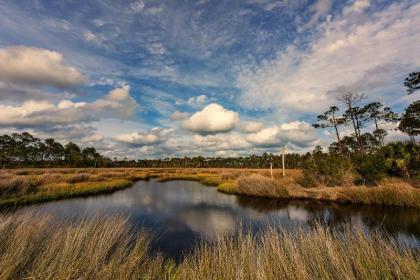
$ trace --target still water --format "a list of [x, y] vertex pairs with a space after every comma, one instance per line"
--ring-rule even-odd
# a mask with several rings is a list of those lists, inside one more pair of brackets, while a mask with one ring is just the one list
[[211, 241], [215, 240], [219, 234], [233, 234], [241, 227], [245, 230], [257, 231], [268, 224], [274, 224], [286, 229], [290, 229], [297, 226], [309, 227], [318, 221], [333, 226], [359, 226], [367, 230], [378, 229], [386, 232], [401, 240], [411, 240], [415, 246], [420, 246], [420, 210], [406, 208], [351, 205], [343, 205], [310, 201], [275, 200], [244, 197], [219, 193], [216, 188], [206, 187], [197, 182], [185, 181], [171, 181], [167, 182], [147, 181], [138, 181], [133, 187], [110, 194], [92, 197], [63, 200], [25, 207], [17, 211], [49, 215], [54, 219], [74, 220], [94, 216], [122, 214], [130, 216], [130, 222], [137, 228], [145, 228], [151, 231], [153, 238], [152, 249], [174, 258], [178, 259], [183, 253], [192, 249], [202, 240]]

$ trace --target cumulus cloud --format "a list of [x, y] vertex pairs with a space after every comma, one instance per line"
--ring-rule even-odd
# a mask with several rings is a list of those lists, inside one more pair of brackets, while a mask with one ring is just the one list
[[[309, 44], [307, 48], [301, 49], [291, 46], [279, 52], [276, 59], [240, 70], [237, 80], [237, 85], [242, 91], [240, 101], [243, 106], [251, 108], [275, 108], [285, 116], [289, 117], [293, 114], [319, 112], [336, 102], [335, 97], [338, 89], [347, 88], [369, 75], [381, 74], [381, 83], [374, 84], [376, 90], [380, 92], [382, 101], [395, 102], [393, 95], [388, 93], [401, 89], [401, 81], [404, 75], [420, 67], [420, 57], [417, 52], [420, 44], [420, 3], [415, 4], [403, 3], [394, 4], [382, 10], [365, 12], [369, 2], [360, 0], [343, 9], [342, 13], [333, 20], [320, 25], [316, 38]], [[371, 83], [357, 89], [372, 94]], [[389, 65], [396, 71], [374, 71], [380, 69], [384, 69]]]
[[59, 101], [63, 99], [71, 99], [77, 96], [76, 94], [69, 92], [65, 91], [61, 92], [51, 92], [31, 86], [23, 85], [17, 85], [4, 82], [0, 82], [0, 99], [3, 103], [7, 102], [14, 103], [21, 103], [28, 100], [46, 100], [50, 101], [55, 102]]
[[245, 139], [256, 146], [265, 147], [273, 147], [277, 146], [281, 144], [290, 143], [297, 146], [304, 147], [313, 146], [317, 140], [314, 128], [308, 123], [303, 121], [295, 121], [293, 122], [285, 123], [279, 126], [274, 126], [266, 128], [254, 133], [249, 134]]
[[62, 54], [58, 52], [45, 49], [21, 46], [16, 46], [0, 49], [0, 80], [17, 84], [22, 84], [41, 85], [52, 86], [61, 88], [70, 87], [82, 84], [86, 84], [88, 82], [88, 78], [81, 73], [75, 68], [64, 63]]
[[138, 106], [138, 104], [133, 97], [129, 95], [130, 88], [127, 84], [111, 91], [106, 95], [102, 98], [98, 99], [92, 103], [88, 105], [89, 109], [99, 112], [104, 115], [109, 117], [122, 118], [127, 118], [132, 115]]
[[262, 122], [254, 121], [250, 121], [246, 122], [241, 122], [239, 129], [243, 132], [247, 133], [251, 133], [256, 132], [262, 129], [263, 125], [263, 123]]
[[192, 139], [192, 143], [200, 148], [205, 148], [203, 149], [211, 151], [232, 150], [241, 150], [249, 148], [252, 146], [245, 138], [244, 136], [236, 132], [227, 134], [207, 135], [206, 136], [200, 135], [194, 135]]
[[179, 121], [186, 120], [188, 117], [189, 116], [188, 113], [176, 111], [176, 112], [173, 113], [170, 117], [171, 120], [174, 121]]
[[111, 91], [103, 97], [91, 102], [74, 102], [70, 100], [62, 100], [58, 103], [54, 103], [50, 101], [42, 101], [28, 100], [19, 105], [4, 105], [0, 104], [0, 110], [2, 113], [0, 116], [0, 126], [37, 127], [52, 125], [60, 125], [91, 122], [100, 119], [101, 117], [126, 118], [130, 116], [138, 106], [137, 102], [129, 95], [129, 86], [124, 87], [115, 89]]
[[162, 143], [163, 141], [167, 140], [169, 135], [175, 130], [171, 128], [153, 128], [146, 132], [136, 132], [128, 134], [119, 135], [115, 139], [119, 142], [133, 146], [141, 147], [144, 146], [148, 146], [154, 144]]
[[189, 118], [183, 122], [183, 127], [188, 130], [198, 133], [203, 134], [212, 134], [222, 132], [226, 132], [234, 129], [239, 121], [239, 114], [233, 111], [228, 110], [224, 108], [220, 105], [215, 103], [211, 103], [205, 107], [202, 111], [197, 112]]

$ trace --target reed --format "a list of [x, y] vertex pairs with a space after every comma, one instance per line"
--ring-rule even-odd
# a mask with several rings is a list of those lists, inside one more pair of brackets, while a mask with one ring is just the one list
[[130, 227], [125, 217], [108, 217], [93, 219], [88, 219], [77, 222], [50, 223], [48, 217], [38, 218], [33, 215], [12, 215], [0, 217], [0, 279], [137, 279], [141, 278], [150, 279], [163, 279], [164, 265], [162, 256], [149, 256], [149, 241], [150, 237], [147, 232], [141, 232], [136, 236], [130, 235]]
[[150, 234], [143, 230], [135, 234], [127, 218], [122, 216], [98, 217], [70, 222], [57, 222], [46, 216], [14, 213], [0, 215], [0, 279], [183, 279], [350, 279], [420, 279], [420, 250], [409, 246], [377, 232], [368, 234], [359, 228], [353, 229], [326, 228], [320, 224], [316, 224], [311, 228], [306, 230], [299, 228], [289, 231], [276, 227], [267, 227], [257, 234], [240, 232], [236, 235], [222, 236], [214, 243], [203, 243], [194, 251], [186, 254], [179, 264], [165, 259], [160, 255], [150, 251]]
[[360, 229], [354, 231], [347, 229], [340, 231], [326, 228], [318, 224], [314, 228], [307, 231], [300, 229], [285, 231], [278, 228], [269, 227], [257, 236], [249, 233], [241, 233], [234, 237], [221, 237], [216, 244], [204, 244], [191, 255], [187, 256], [178, 268], [178, 279], [340, 279], [420, 279], [420, 251], [403, 245], [399, 245], [388, 237], [375, 233], [368, 235]]

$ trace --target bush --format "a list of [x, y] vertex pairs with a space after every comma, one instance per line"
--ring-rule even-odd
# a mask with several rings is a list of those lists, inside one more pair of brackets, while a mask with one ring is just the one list
[[352, 169], [351, 164], [347, 159], [342, 159], [339, 155], [333, 154], [328, 154], [320, 152], [316, 152], [303, 162], [303, 166], [304, 170], [303, 175], [299, 182], [302, 186], [307, 187], [326, 186], [330, 187], [335, 186], [350, 185], [352, 182]]
[[355, 169], [360, 177], [356, 180], [355, 184], [366, 184], [373, 185], [382, 179], [387, 176], [387, 168], [384, 155], [380, 152], [376, 152], [376, 153], [364, 155], [360, 155], [354, 156], [354, 160]]

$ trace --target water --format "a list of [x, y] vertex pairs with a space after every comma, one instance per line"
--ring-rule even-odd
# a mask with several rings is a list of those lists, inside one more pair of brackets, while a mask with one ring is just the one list
[[359, 226], [367, 230], [377, 229], [385, 231], [400, 240], [410, 240], [414, 246], [420, 246], [420, 210], [408, 208], [350, 205], [344, 205], [311, 201], [278, 200], [236, 196], [219, 193], [216, 188], [206, 187], [197, 182], [185, 181], [171, 181], [167, 182], [147, 181], [138, 181], [133, 187], [107, 195], [84, 198], [69, 199], [25, 207], [18, 211], [50, 215], [54, 219], [63, 220], [70, 220], [107, 215], [121, 214], [130, 216], [130, 222], [137, 228], [145, 228], [150, 230], [153, 235], [152, 249], [174, 258], [178, 259], [183, 253], [192, 249], [203, 239], [210, 242], [215, 240], [219, 234], [233, 234], [241, 227], [245, 230], [257, 231], [268, 224], [274, 224], [286, 229], [290, 229], [297, 226], [309, 227], [317, 222], [321, 222], [335, 227], [348, 226]]

